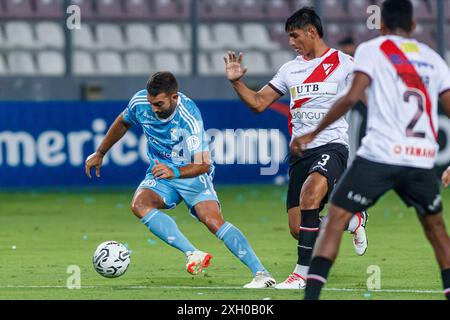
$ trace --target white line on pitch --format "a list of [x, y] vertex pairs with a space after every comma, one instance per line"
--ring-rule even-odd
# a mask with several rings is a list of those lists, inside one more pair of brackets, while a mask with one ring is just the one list
[[[204, 289], [217, 290], [240, 290], [244, 287], [220, 286], [147, 286], [143, 285], [114, 286], [88, 286], [81, 286], [81, 289], [150, 289], [190, 289], [195, 290], [199, 289], [204, 290]], [[322, 290], [329, 291], [352, 292], [388, 293], [407, 293], [430, 294], [442, 294], [442, 291], [434, 290], [419, 290], [397, 289], [385, 289], [373, 290], [345, 288], [325, 288]], [[67, 288], [66, 286], [48, 285], [1, 285], [0, 289], [16, 289], [14, 288], [23, 289], [62, 289]]]

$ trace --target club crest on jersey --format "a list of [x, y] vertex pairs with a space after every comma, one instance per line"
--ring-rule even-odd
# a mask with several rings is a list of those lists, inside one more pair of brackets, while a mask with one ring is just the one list
[[170, 129], [170, 136], [172, 141], [176, 141], [178, 140], [177, 133], [177, 128], [174, 128]]
[[326, 75], [328, 76], [334, 65], [335, 64], [324, 64], [326, 63], [322, 64], [322, 66], [324, 69]]
[[290, 87], [291, 98], [293, 102], [297, 100], [306, 98], [325, 97], [332, 97], [336, 95], [338, 91], [338, 83], [334, 82], [317, 82], [313, 83], [307, 83], [296, 86]]

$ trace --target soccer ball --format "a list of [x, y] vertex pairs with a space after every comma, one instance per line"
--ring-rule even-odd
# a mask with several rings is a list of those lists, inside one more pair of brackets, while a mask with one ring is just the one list
[[108, 278], [115, 278], [120, 276], [126, 272], [130, 263], [130, 253], [126, 247], [122, 244], [118, 242], [114, 241], [108, 241], [100, 244], [97, 248], [93, 256], [93, 265], [96, 271], [101, 275]]

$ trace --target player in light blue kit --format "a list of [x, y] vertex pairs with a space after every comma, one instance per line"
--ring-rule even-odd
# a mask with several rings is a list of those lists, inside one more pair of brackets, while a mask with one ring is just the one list
[[203, 269], [209, 266], [212, 256], [208, 253], [198, 250], [179, 229], [174, 219], [159, 210], [173, 208], [183, 200], [189, 208], [191, 214], [200, 221], [226, 245], [228, 249], [250, 269], [254, 277], [252, 281], [243, 287], [248, 288], [263, 288], [275, 286], [275, 281], [261, 263], [246, 238], [239, 229], [222, 218], [218, 199], [212, 183], [214, 167], [210, 159], [208, 143], [205, 134], [201, 114], [195, 103], [190, 99], [178, 91], [178, 85], [174, 76], [168, 72], [158, 72], [151, 77], [147, 84], [147, 89], [135, 94], [122, 114], [118, 116], [95, 153], [87, 158], [85, 164], [86, 174], [91, 178], [91, 169], [96, 168], [96, 177], [99, 177], [103, 158], [110, 148], [123, 137], [129, 128], [134, 125], [141, 126], [147, 138], [147, 154], [151, 162], [145, 177], [136, 191], [131, 204], [131, 210], [151, 232], [165, 242], [183, 252], [187, 258], [186, 270], [192, 274], [197, 274]]

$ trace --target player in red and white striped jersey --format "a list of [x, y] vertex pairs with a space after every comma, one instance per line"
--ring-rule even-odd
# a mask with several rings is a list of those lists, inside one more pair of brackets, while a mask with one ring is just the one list
[[[323, 28], [320, 18], [312, 8], [305, 7], [297, 11], [287, 20], [285, 28], [291, 45], [298, 54], [295, 59], [284, 64], [269, 84], [256, 93], [245, 85], [242, 79], [247, 70], [241, 66], [242, 56], [230, 51], [225, 59], [227, 76], [238, 95], [253, 111], [262, 112], [274, 102], [286, 94], [290, 94], [289, 130], [293, 138], [310, 131], [316, 127], [340, 94], [349, 85], [353, 71], [353, 61], [351, 57], [337, 50], [328, 47], [323, 39]], [[289, 225], [292, 236], [298, 240], [298, 261], [293, 273], [283, 282], [277, 285], [277, 289], [301, 289], [305, 287], [305, 279], [309, 266], [313, 247], [319, 231], [320, 219], [319, 215], [325, 204], [336, 182], [347, 167], [348, 151], [347, 121], [342, 117], [308, 144], [306, 153], [301, 157], [291, 155], [290, 162], [287, 206]], [[348, 225], [348, 230], [353, 233], [355, 249], [358, 255], [363, 255], [367, 248], [367, 239], [365, 231], [366, 213], [357, 214]]]
[[[439, 149], [437, 141], [438, 123], [438, 97], [442, 102], [446, 113], [450, 116], [450, 70], [442, 58], [427, 46], [411, 38], [410, 34], [414, 30], [413, 9], [410, 0], [388, 0], [383, 3], [382, 16], [382, 36], [360, 45], [355, 54], [355, 73], [352, 85], [347, 95], [338, 100], [316, 129], [312, 132], [294, 140], [291, 146], [291, 151], [296, 152], [332, 123], [344, 115], [368, 88], [368, 118], [367, 133], [357, 154], [357, 158], [341, 179], [334, 193], [326, 227], [322, 228], [315, 250], [308, 276], [305, 299], [318, 299], [322, 287], [325, 282], [332, 263], [336, 259], [343, 228], [354, 213], [374, 205], [380, 197], [393, 188], [406, 204], [415, 208], [427, 236], [434, 249], [441, 270], [446, 295], [450, 300], [450, 239], [446, 231], [442, 213], [442, 207], [438, 181], [433, 169]], [[449, 184], [448, 169], [443, 178], [444, 185]]]

